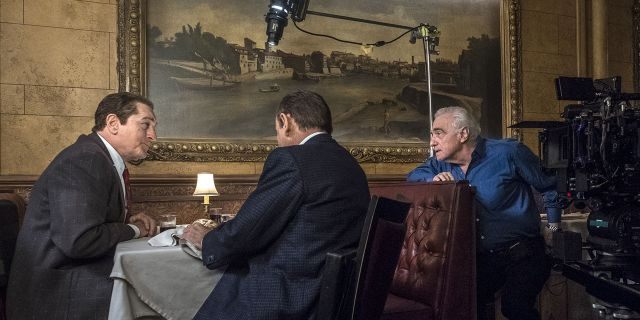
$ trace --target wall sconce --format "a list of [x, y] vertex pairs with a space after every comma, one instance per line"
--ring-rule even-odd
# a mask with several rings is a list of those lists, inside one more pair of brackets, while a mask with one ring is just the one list
[[202, 172], [203, 173], [198, 173], [197, 178], [197, 183], [196, 188], [192, 196], [203, 196], [204, 198], [203, 203], [205, 207], [205, 213], [208, 219], [209, 203], [210, 205], [209, 198], [211, 196], [220, 196], [215, 186], [214, 181], [214, 176], [212, 173]]

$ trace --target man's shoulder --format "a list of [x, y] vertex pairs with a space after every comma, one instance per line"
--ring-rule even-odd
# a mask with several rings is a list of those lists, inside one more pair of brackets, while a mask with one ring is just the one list
[[491, 152], [499, 151], [504, 152], [511, 152], [516, 149], [522, 144], [518, 140], [510, 138], [503, 139], [485, 139], [486, 149]]
[[90, 135], [83, 135], [85, 134], [79, 136], [75, 142], [67, 147], [62, 151], [81, 151], [85, 150], [90, 151], [94, 151], [101, 150], [101, 145], [100, 141], [94, 138]]
[[296, 147], [297, 146], [287, 146], [285, 147], [277, 147], [268, 154], [267, 157], [266, 161], [268, 161], [271, 159], [285, 157], [291, 157], [292, 155], [292, 149]]
[[282, 147], [278, 147], [274, 150], [275, 154], [282, 153], [294, 154], [311, 153], [315, 153], [324, 150], [329, 150], [333, 149], [340, 150], [340, 149], [344, 150], [344, 148], [333, 139], [330, 135], [326, 134], [321, 134], [313, 137], [305, 143], [300, 145], [294, 145]]
[[57, 156], [55, 160], [62, 161], [69, 161], [75, 158], [85, 158], [85, 157], [109, 160], [110, 159], [100, 142], [89, 135], [80, 135], [76, 141], [72, 144], [68, 146], [60, 152]]
[[50, 177], [59, 175], [62, 170], [68, 170], [80, 172], [85, 171], [100, 175], [113, 166], [109, 156], [105, 154], [98, 142], [87, 138], [85, 135], [81, 135], [76, 142], [68, 146], [57, 154], [56, 156], [42, 173], [38, 180], [45, 179], [49, 179]]
[[357, 166], [357, 162], [347, 150], [332, 139], [319, 142], [290, 146], [275, 148], [268, 156], [266, 162], [275, 165], [295, 164], [295, 166], [304, 167], [319, 165], [323, 166], [330, 163], [334, 165], [348, 165]]
[[529, 158], [530, 155], [534, 154], [532, 150], [526, 145], [519, 141], [514, 139], [501, 139], [499, 140], [495, 139], [493, 140], [487, 141], [486, 148], [486, 156], [488, 159], [495, 160], [502, 159], [510, 161], [515, 160], [520, 160], [524, 158]]
[[318, 139], [312, 143], [307, 143], [303, 145], [295, 146], [291, 150], [292, 154], [297, 158], [302, 158], [314, 161], [329, 158], [335, 160], [343, 159], [344, 160], [353, 159], [353, 157], [346, 148], [342, 146], [329, 136], [328, 139], [325, 137], [318, 136], [313, 139]]

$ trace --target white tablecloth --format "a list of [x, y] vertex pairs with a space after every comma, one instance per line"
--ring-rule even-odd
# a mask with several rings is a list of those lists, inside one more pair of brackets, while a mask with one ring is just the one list
[[223, 269], [210, 270], [203, 266], [202, 262], [182, 251], [179, 246], [171, 247], [151, 247], [147, 242], [148, 238], [141, 238], [120, 243], [117, 247], [111, 277], [114, 281], [109, 314], [109, 320], [131, 320], [143, 317], [161, 317], [170, 320], [192, 319], [221, 277], [224, 271]]

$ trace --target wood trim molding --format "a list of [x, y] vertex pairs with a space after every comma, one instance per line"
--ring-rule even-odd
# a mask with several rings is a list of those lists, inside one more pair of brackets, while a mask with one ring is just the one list
[[[173, 213], [177, 215], [179, 224], [188, 223], [200, 218], [207, 218], [202, 203], [202, 198], [192, 196], [197, 180], [196, 176], [176, 175], [133, 175], [131, 179], [133, 198], [133, 204], [132, 211], [137, 212], [143, 212], [155, 217], [167, 213]], [[233, 214], [238, 211], [250, 193], [254, 191], [260, 175], [218, 175], [215, 180], [220, 196], [211, 198], [211, 208], [222, 208], [222, 212]], [[33, 185], [39, 176], [0, 176], [0, 193], [17, 193], [28, 201]], [[381, 184], [405, 181], [405, 175], [373, 175], [368, 177], [370, 184]]]
[[[149, 174], [145, 175], [131, 175], [132, 184], [137, 185], [195, 185], [197, 179], [196, 175], [158, 175]], [[31, 187], [39, 177], [38, 175], [0, 175], [0, 190], [13, 187]], [[216, 175], [216, 183], [225, 184], [257, 184], [260, 175]], [[385, 183], [400, 182], [405, 180], [406, 176], [398, 174], [378, 174], [376, 175], [368, 175], [367, 178], [370, 183]]]

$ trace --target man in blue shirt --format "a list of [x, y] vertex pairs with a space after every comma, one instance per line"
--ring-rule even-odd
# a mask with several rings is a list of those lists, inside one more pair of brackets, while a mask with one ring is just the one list
[[430, 144], [435, 155], [408, 174], [408, 181], [436, 181], [467, 180], [476, 188], [477, 260], [478, 319], [486, 319], [485, 306], [494, 301], [494, 294], [502, 288], [501, 312], [509, 319], [541, 319], [535, 307], [536, 297], [550, 274], [551, 264], [545, 250], [544, 241], [540, 234], [540, 217], [532, 193], [531, 186], [542, 193], [549, 221], [548, 228], [557, 232], [563, 204], [556, 191], [556, 178], [545, 175], [541, 170], [538, 158], [524, 145], [514, 140], [502, 140], [486, 139], [479, 136], [480, 130], [479, 125], [463, 107], [447, 107], [437, 111], [432, 126]]

